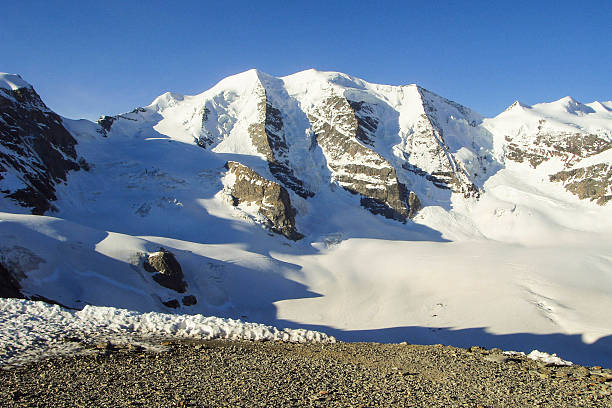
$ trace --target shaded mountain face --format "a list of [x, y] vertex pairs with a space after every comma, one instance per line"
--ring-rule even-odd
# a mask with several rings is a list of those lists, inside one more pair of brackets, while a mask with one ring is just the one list
[[[55, 185], [66, 180], [67, 173], [72, 170], [78, 170], [87, 164], [83, 161], [78, 163], [75, 147], [76, 141], [64, 127], [59, 116], [47, 108], [33, 88], [26, 83], [17, 83], [21, 87], [7, 85], [0, 83], [0, 164], [0, 191], [4, 197], [12, 199], [24, 207], [30, 208], [33, 214], [43, 214], [52, 207], [52, 201], [56, 200]], [[1, 83], [4, 77], [0, 77]]]

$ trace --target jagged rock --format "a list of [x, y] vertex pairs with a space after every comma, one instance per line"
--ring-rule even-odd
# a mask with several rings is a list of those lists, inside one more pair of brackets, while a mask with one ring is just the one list
[[242, 203], [255, 203], [259, 208], [257, 212], [266, 219], [271, 230], [284, 236], [292, 240], [298, 240], [304, 237], [298, 232], [295, 225], [295, 219], [296, 211], [292, 206], [289, 194], [286, 189], [277, 183], [263, 178], [257, 173], [248, 167], [238, 162], [229, 161], [225, 165], [229, 172], [235, 176], [235, 180], [230, 187], [234, 207]]
[[289, 150], [284, 133], [284, 126], [280, 110], [274, 107], [267, 99], [265, 88], [260, 83], [257, 88], [258, 96], [260, 100], [258, 104], [259, 119], [258, 122], [250, 125], [248, 131], [254, 145], [259, 153], [265, 155], [271, 174], [287, 187], [303, 198], [313, 197], [314, 193], [305, 188], [303, 183], [300, 179], [296, 177], [290, 166], [288, 155]]
[[[455, 158], [446, 142], [443, 128], [438, 121], [437, 112], [433, 98], [443, 99], [444, 103], [452, 106], [467, 118], [471, 117], [468, 110], [464, 107], [452, 101], [439, 97], [420, 87], [416, 87], [423, 104], [424, 113], [414, 126], [413, 131], [407, 139], [407, 145], [410, 152], [410, 160], [415, 162], [403, 165], [404, 169], [424, 176], [438, 188], [451, 190], [462, 194], [466, 197], [479, 197], [479, 191], [461, 162]], [[428, 172], [421, 170], [415, 163], [428, 163]], [[469, 125], [474, 126], [475, 122]], [[482, 160], [479, 156], [477, 159]]]
[[408, 202], [410, 211], [409, 214], [409, 218], [413, 218], [416, 214], [422, 207], [421, 203], [418, 197], [415, 193], [411, 191], [409, 194], [408, 198]]
[[180, 307], [178, 300], [174, 299], [171, 300], [162, 302], [165, 306], [175, 309]]
[[25, 298], [21, 293], [21, 287], [18, 281], [13, 275], [4, 265], [0, 264], [0, 298]]
[[405, 221], [411, 213], [408, 201], [409, 192], [404, 184], [398, 181], [396, 170], [381, 156], [369, 147], [374, 144], [374, 133], [379, 122], [373, 117], [368, 116], [374, 109], [365, 102], [352, 101], [337, 95], [329, 98], [309, 114], [309, 119], [317, 136], [317, 142], [322, 148], [334, 177], [343, 188], [352, 193], [361, 195], [360, 204], [373, 213], [382, 215], [388, 218]]
[[[136, 119], [126, 116], [128, 113], [120, 115], [112, 116], [102, 115], [97, 121], [101, 128], [98, 132], [102, 134], [106, 138], [111, 130], [113, 124], [119, 119], [129, 120], [132, 121], [136, 121]], [[138, 113], [142, 113], [147, 111], [145, 108], [139, 107], [134, 109], [129, 113], [133, 114]]]
[[[66, 180], [67, 173], [71, 170], [78, 170], [82, 167], [78, 163], [75, 149], [76, 141], [64, 127], [61, 118], [46, 106], [31, 86], [12, 90], [0, 88], [0, 144], [3, 148], [0, 152], [0, 190], [3, 195], [17, 201], [22, 206], [31, 208], [33, 214], [43, 214], [52, 207], [51, 201], [56, 200], [55, 184]], [[2, 187], [2, 179], [9, 176], [23, 187]]]
[[561, 157], [567, 168], [581, 159], [596, 155], [612, 148], [612, 143], [605, 139], [597, 135], [586, 133], [542, 132], [542, 126], [545, 121], [541, 120], [541, 124], [537, 133], [533, 139], [529, 138], [524, 138], [516, 139], [506, 136], [506, 140], [508, 143], [506, 157], [510, 160], [521, 163], [527, 160], [533, 168], [537, 168], [542, 163], [549, 160], [554, 157]]
[[191, 306], [197, 304], [197, 298], [193, 295], [187, 295], [182, 298], [182, 301], [183, 305], [187, 306]]
[[161, 248], [159, 252], [150, 254], [144, 264], [144, 269], [149, 272], [154, 273], [153, 278], [160, 285], [176, 291], [180, 293], [184, 293], [188, 284], [184, 281], [184, 276], [180, 265], [173, 254], [165, 249]]
[[596, 165], [559, 172], [550, 176], [550, 181], [557, 182], [562, 182], [565, 188], [572, 193], [576, 195], [581, 199], [585, 199], [596, 200], [597, 204], [603, 205], [612, 199], [612, 165], [601, 163]]

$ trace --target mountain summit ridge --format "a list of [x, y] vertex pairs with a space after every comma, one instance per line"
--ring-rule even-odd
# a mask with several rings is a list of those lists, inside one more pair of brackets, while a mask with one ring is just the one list
[[[111, 138], [162, 138], [197, 145], [217, 155], [240, 155], [256, 173], [287, 188], [295, 201], [311, 199], [326, 185], [336, 185], [359, 198], [362, 206], [375, 214], [404, 222], [423, 207], [438, 205], [450, 209], [450, 195], [459, 193], [466, 197], [477, 197], [482, 193], [486, 180], [505, 165], [507, 160], [520, 162], [527, 156], [533, 167], [555, 155], [560, 157], [576, 149], [556, 146], [550, 137], [558, 139], [573, 132], [572, 140], [591, 137], [587, 144], [600, 144], [593, 151], [597, 153], [607, 150], [612, 132], [612, 116], [604, 103], [581, 104], [570, 97], [530, 106], [517, 102], [494, 118], [486, 118], [466, 107], [442, 97], [415, 84], [398, 86], [375, 84], [340, 72], [308, 70], [277, 78], [255, 68], [223, 79], [209, 89], [196, 95], [184, 95], [168, 92], [159, 96], [150, 104], [121, 115], [100, 117], [95, 134]], [[18, 75], [2, 74], [5, 97], [24, 88], [41, 100], [31, 86]], [[551, 147], [536, 148], [545, 135]], [[600, 196], [594, 195], [598, 202], [608, 201]], [[568, 114], [573, 118], [575, 124], [568, 124]], [[48, 110], [40, 100], [39, 108]], [[553, 172], [550, 177], [560, 179]], [[557, 171], [567, 170], [567, 165]]]
[[[607, 311], [612, 307], [609, 244], [612, 234], [612, 115], [609, 102], [580, 105], [569, 100], [511, 108], [491, 119], [416, 85], [398, 86], [372, 84], [345, 74], [308, 71], [278, 78], [254, 70], [224, 80], [199, 95], [162, 94], [148, 105], [120, 115], [102, 117], [98, 122], [63, 118], [51, 111], [32, 87], [0, 87], [0, 271], [11, 290], [31, 299], [47, 299], [77, 310], [89, 304], [137, 310], [220, 316], [282, 326], [294, 325], [331, 332], [344, 340], [404, 341], [464, 345], [480, 344], [526, 351], [536, 348], [560, 353], [575, 361], [591, 361], [612, 355], [612, 328]], [[166, 259], [153, 269], [152, 259]]]

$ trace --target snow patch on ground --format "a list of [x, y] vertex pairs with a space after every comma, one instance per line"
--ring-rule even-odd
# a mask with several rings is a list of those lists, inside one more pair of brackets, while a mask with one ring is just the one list
[[100, 343], [112, 339], [115, 344], [129, 343], [132, 336], [136, 335], [142, 338], [155, 337], [189, 338], [206, 340], [215, 339], [248, 340], [262, 341], [267, 340], [303, 343], [308, 342], [333, 343], [335, 338], [320, 332], [302, 329], [288, 329], [280, 330], [272, 326], [202, 315], [176, 315], [152, 312], [142, 313], [109, 307], [86, 306], [83, 310], [75, 311], [42, 302], [14, 299], [0, 299], [0, 365], [24, 363], [45, 356], [68, 354], [74, 351], [76, 345], [65, 339], [77, 339], [91, 343]]

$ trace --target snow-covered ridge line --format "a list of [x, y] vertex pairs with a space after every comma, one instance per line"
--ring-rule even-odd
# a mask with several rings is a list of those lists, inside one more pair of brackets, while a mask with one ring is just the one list
[[30, 84], [22, 79], [20, 75], [0, 72], [0, 88], [11, 90], [15, 90], [21, 88], [31, 88]]
[[243, 322], [239, 320], [199, 315], [176, 315], [152, 312], [143, 313], [110, 307], [86, 306], [83, 310], [75, 311], [42, 302], [17, 299], [0, 299], [0, 365], [22, 361], [26, 355], [30, 361], [47, 349], [44, 354], [65, 354], [67, 345], [62, 340], [73, 335], [78, 338], [103, 340], [111, 337], [114, 339], [134, 335], [156, 337], [192, 338], [205, 340], [218, 339], [243, 340], [268, 340], [301, 343], [309, 342], [326, 343], [334, 343], [337, 339], [320, 332], [302, 329], [280, 329], [262, 324]]

